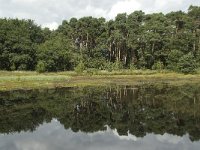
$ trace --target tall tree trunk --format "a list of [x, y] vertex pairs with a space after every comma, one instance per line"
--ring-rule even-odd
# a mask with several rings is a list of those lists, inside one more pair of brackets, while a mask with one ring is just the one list
[[110, 42], [109, 50], [110, 56], [109, 60], [110, 58], [110, 62], [111, 62], [112, 54], [112, 44]]
[[121, 55], [121, 50], [119, 48], [118, 54], [119, 52], [118, 56], [118, 58], [119, 56], [118, 61], [120, 61]]
[[193, 31], [194, 40], [193, 45], [193, 54], [196, 55], [196, 31]]
[[88, 49], [89, 38], [89, 34], [87, 32], [86, 43], [86, 48]]
[[116, 43], [115, 50], [115, 57], [118, 62], [118, 45]]
[[155, 44], [155, 42], [153, 42], [152, 49], [152, 54], [154, 54]]
[[200, 37], [198, 37], [198, 50], [197, 48], [198, 52], [199, 54], [200, 48]]
[[193, 46], [193, 53], [195, 56], [196, 52], [196, 41], [194, 41]]

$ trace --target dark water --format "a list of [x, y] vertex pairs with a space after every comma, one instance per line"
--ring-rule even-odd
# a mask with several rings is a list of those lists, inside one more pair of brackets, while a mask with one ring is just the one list
[[92, 150], [127, 150], [131, 149], [138, 150], [200, 150], [200, 85], [193, 85], [171, 86], [167, 84], [142, 84], [144, 85], [132, 86], [102, 87], [70, 88], [60, 88], [48, 90], [14, 91], [4, 92], [0, 92], [0, 150]]

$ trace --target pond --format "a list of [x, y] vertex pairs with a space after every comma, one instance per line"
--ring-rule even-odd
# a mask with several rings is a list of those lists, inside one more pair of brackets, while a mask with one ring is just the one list
[[200, 144], [200, 85], [196, 84], [189, 84], [173, 86], [169, 84], [147, 84], [143, 83], [138, 85], [130, 86], [123, 85], [119, 86], [68, 88], [45, 89], [33, 90], [21, 90], [0, 92], [0, 150], [80, 150], [114, 150], [127, 150], [131, 149], [138, 150], [153, 150], [157, 149], [168, 150], [199, 150]]

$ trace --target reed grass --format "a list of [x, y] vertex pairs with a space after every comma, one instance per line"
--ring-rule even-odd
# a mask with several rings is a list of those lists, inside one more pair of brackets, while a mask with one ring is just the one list
[[64, 87], [85, 86], [89, 86], [87, 85], [96, 86], [113, 84], [118, 85], [132, 85], [144, 83], [167, 83], [177, 85], [188, 83], [200, 83], [200, 74], [190, 74], [186, 75], [165, 70], [156, 71], [148, 70], [122, 70], [118, 71], [114, 71], [110, 72], [106, 71], [100, 71], [90, 72], [84, 71], [83, 73], [79, 74], [75, 72], [71, 71], [60, 72], [52, 73], [44, 73], [40, 74], [36, 72], [26, 71], [16, 71], [12, 72], [6, 71], [0, 71], [0, 91], [20, 89], [24, 89], [47, 88]]

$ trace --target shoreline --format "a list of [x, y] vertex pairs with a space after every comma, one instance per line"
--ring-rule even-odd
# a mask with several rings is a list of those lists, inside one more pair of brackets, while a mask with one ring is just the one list
[[74, 87], [97, 86], [120, 85], [135, 85], [147, 83], [147, 84], [164, 83], [170, 84], [176, 86], [185, 84], [200, 83], [200, 74], [196, 74], [192, 75], [190, 74], [186, 75], [177, 73], [169, 72], [168, 73], [164, 72], [155, 72], [147, 71], [149, 72], [142, 71], [138, 74], [133, 74], [136, 72], [128, 72], [129, 74], [124, 73], [119, 71], [117, 72], [103, 72], [105, 73], [100, 72], [96, 74], [87, 73], [79, 74], [75, 72], [71, 71], [66, 72], [48, 73], [41, 73], [25, 71], [16, 71], [12, 72], [6, 71], [0, 71], [0, 91], [21, 90], [46, 88], [47, 89], [61, 87]]

